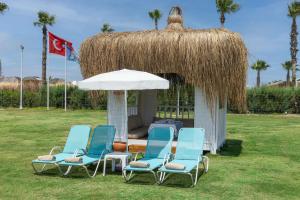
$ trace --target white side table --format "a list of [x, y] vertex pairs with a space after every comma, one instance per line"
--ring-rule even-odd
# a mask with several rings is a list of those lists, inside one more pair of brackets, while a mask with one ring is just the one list
[[115, 171], [115, 161], [116, 159], [121, 160], [122, 166], [122, 170], [124, 169], [128, 162], [128, 160], [131, 156], [132, 158], [132, 154], [128, 152], [127, 153], [125, 152], [111, 152], [113, 153], [109, 153], [105, 155], [104, 160], [103, 172], [103, 176], [105, 176], [106, 172], [106, 161], [108, 160], [112, 160], [112, 171]]

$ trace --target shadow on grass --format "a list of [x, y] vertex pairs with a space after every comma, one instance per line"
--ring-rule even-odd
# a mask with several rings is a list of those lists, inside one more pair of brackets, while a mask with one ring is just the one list
[[[81, 179], [86, 178], [90, 178], [87, 174], [85, 170], [81, 167], [72, 167], [71, 171], [70, 172], [67, 176], [65, 176], [60, 173], [58, 168], [52, 165], [50, 165], [46, 167], [46, 169], [41, 173], [37, 173], [33, 172], [34, 175], [44, 176], [55, 177], [68, 178], [72, 178], [76, 179], [79, 178]], [[103, 171], [103, 165], [100, 164], [99, 168], [98, 169], [96, 177], [97, 176], [102, 175]], [[96, 167], [95, 165], [90, 165], [89, 164], [88, 169], [91, 172], [89, 173], [93, 173]], [[64, 172], [66, 172], [68, 168], [69, 167], [61, 166], [61, 170]], [[107, 168], [108, 170], [110, 166], [107, 166]]]
[[130, 181], [126, 182], [127, 184], [140, 185], [152, 185], [156, 184], [155, 178], [154, 177], [152, 173], [142, 172], [136, 172], [131, 176], [133, 176]]
[[224, 145], [220, 150], [219, 154], [222, 156], [239, 156], [241, 154], [242, 150], [242, 145], [243, 141], [242, 140], [232, 139], [227, 139]]
[[[159, 186], [161, 186], [177, 188], [193, 188], [192, 182], [190, 176], [186, 174], [171, 174], [164, 182], [164, 183]], [[201, 177], [205, 174], [203, 169], [199, 169], [198, 178], [198, 182], [201, 181]], [[195, 177], [195, 170], [192, 171], [193, 177]]]
[[56, 176], [61, 176], [61, 175], [57, 167], [51, 166], [47, 166], [42, 173], [37, 173], [33, 171], [33, 173], [34, 175], [43, 176], [55, 177]]
[[[170, 174], [168, 177], [160, 186], [164, 187], [179, 188], [192, 188], [192, 182], [190, 176], [185, 174]], [[128, 183], [126, 184], [141, 185], [156, 185], [156, 183], [154, 177], [151, 173], [144, 173], [141, 172], [134, 174], [131, 180], [125, 183]], [[202, 178], [200, 177], [204, 174], [205, 174], [203, 169], [199, 169], [198, 178], [198, 180]], [[195, 174], [195, 170], [192, 171], [193, 176], [193, 178]]]

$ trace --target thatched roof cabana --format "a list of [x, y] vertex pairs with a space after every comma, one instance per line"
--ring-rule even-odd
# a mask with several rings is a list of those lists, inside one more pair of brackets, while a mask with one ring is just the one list
[[185, 82], [201, 88], [205, 93], [209, 104], [218, 98], [221, 103], [225, 102], [225, 97], [240, 110], [245, 109], [246, 91], [246, 76], [248, 63], [247, 58], [247, 50], [239, 34], [230, 31], [225, 29], [217, 29], [197, 30], [184, 28], [183, 21], [180, 8], [174, 7], [171, 11], [168, 20], [168, 25], [166, 29], [157, 31], [158, 30], [131, 32], [109, 33], [100, 33], [87, 39], [82, 43], [80, 51], [80, 58], [81, 72], [85, 78], [101, 73], [124, 68], [146, 71], [152, 73], [175, 73], [184, 77]]

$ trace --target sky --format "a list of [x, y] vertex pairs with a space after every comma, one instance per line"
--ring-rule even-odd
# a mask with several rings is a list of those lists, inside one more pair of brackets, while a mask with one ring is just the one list
[[[178, 5], [183, 9], [184, 25], [187, 27], [197, 29], [216, 28], [220, 27], [219, 16], [216, 9], [214, 0], [96, 0], [4, 0], [0, 1], [9, 4], [9, 10], [0, 16], [0, 58], [2, 62], [2, 71], [5, 76], [19, 76], [20, 72], [20, 45], [24, 45], [24, 76], [41, 76], [42, 32], [40, 28], [33, 26], [33, 22], [37, 20], [37, 12], [41, 10], [48, 12], [56, 16], [56, 22], [54, 26], [49, 27], [49, 31], [72, 42], [74, 47], [78, 51], [81, 43], [88, 37], [99, 33], [103, 23], [109, 23], [117, 32], [153, 29], [153, 23], [149, 17], [148, 12], [156, 8], [162, 11], [163, 16], [159, 23], [159, 28], [162, 29], [166, 27], [166, 23], [169, 11], [172, 6]], [[283, 62], [290, 59], [290, 55], [289, 48], [291, 20], [287, 15], [287, 6], [292, 0], [234, 0], [241, 5], [241, 9], [236, 13], [226, 16], [226, 22], [225, 27], [232, 31], [240, 33], [249, 51], [249, 65], [253, 64], [257, 59], [264, 59], [271, 67], [266, 71], [262, 72], [261, 77], [263, 83], [267, 83], [271, 81], [285, 79], [286, 73], [281, 66]], [[53, 55], [48, 55], [47, 75], [60, 78], [64, 78], [64, 57]], [[67, 75], [69, 81], [82, 80], [80, 66], [76, 63], [68, 62]], [[255, 85], [256, 77], [256, 72], [249, 67], [247, 85], [251, 86]]]

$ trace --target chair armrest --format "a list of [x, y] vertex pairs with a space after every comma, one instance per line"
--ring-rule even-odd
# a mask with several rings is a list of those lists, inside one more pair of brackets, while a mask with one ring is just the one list
[[87, 150], [85, 149], [78, 149], [80, 150], [84, 153], [82, 154], [85, 155], [87, 154]]
[[169, 153], [169, 161], [174, 159], [175, 158], [175, 154], [171, 153]]
[[49, 155], [52, 155], [53, 151], [59, 149], [61, 152], [61, 147], [59, 146], [54, 146], [49, 153]]
[[206, 156], [202, 156], [203, 161], [204, 160], [208, 160], [209, 158]]
[[206, 156], [202, 156], [203, 161], [205, 168], [205, 172], [208, 172], [209, 166], [209, 158]]
[[136, 161], [139, 154], [141, 154], [142, 156], [143, 152], [137, 152], [135, 155], [134, 161]]
[[207, 156], [203, 156], [202, 154], [202, 158], [203, 162], [209, 163], [207, 162], [209, 162], [209, 158]]
[[72, 157], [77, 157], [79, 154], [80, 150], [83, 151], [83, 155], [86, 155], [87, 153], [88, 152], [84, 149], [76, 149], [75, 152], [74, 152]]
[[101, 153], [100, 157], [99, 158], [100, 161], [102, 157], [105, 153], [109, 153], [111, 151], [107, 149], [104, 149]]
[[172, 160], [173, 154], [171, 153], [167, 153], [164, 158], [163, 166], [171, 160]]

